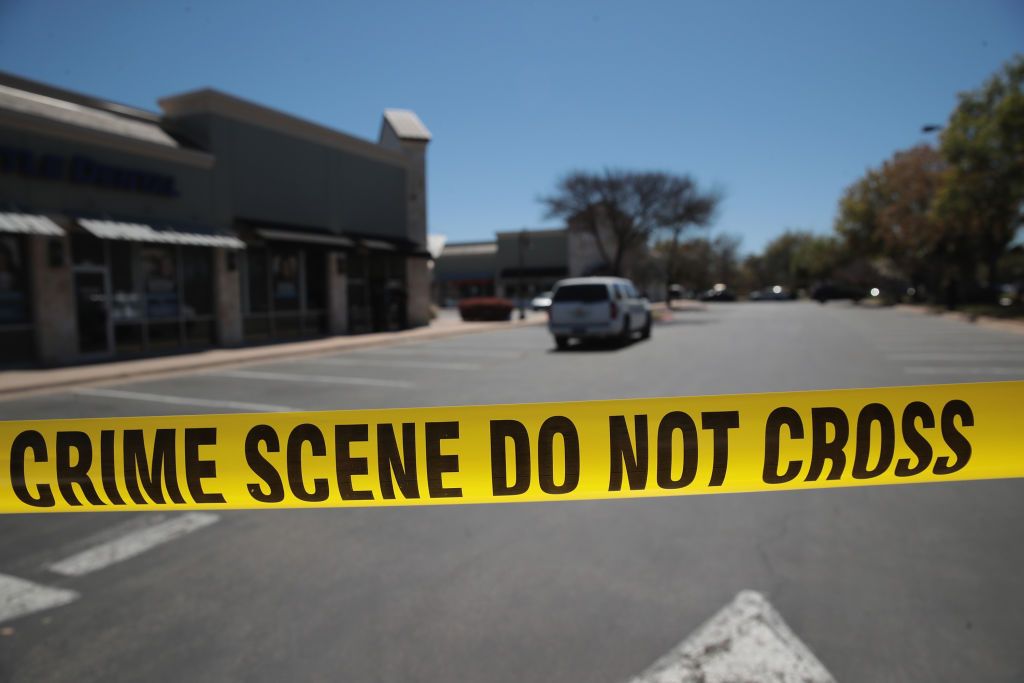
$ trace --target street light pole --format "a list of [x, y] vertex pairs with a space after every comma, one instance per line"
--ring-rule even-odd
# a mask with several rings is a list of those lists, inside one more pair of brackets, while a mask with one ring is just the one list
[[525, 250], [528, 245], [528, 235], [525, 228], [521, 230], [518, 241], [518, 259], [519, 281], [518, 286], [519, 302], [519, 320], [526, 320], [524, 293], [525, 295]]

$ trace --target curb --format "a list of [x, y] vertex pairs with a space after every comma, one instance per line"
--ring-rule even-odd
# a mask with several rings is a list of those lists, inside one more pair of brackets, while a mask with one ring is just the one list
[[[101, 385], [132, 379], [156, 379], [204, 369], [224, 367], [239, 367], [281, 358], [309, 357], [342, 351], [398, 345], [404, 342], [439, 339], [547, 323], [545, 319], [520, 321], [483, 323], [465, 323], [442, 329], [418, 328], [395, 332], [371, 333], [366, 335], [333, 337], [252, 347], [207, 350], [194, 353], [100, 364], [25, 371], [25, 379], [4, 387], [0, 382], [0, 401], [30, 396], [42, 395], [76, 387]], [[47, 378], [45, 372], [63, 375]]]

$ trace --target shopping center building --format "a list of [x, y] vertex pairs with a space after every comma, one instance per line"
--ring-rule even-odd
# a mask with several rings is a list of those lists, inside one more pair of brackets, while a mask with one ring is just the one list
[[391, 330], [426, 324], [430, 318], [426, 207], [426, 154], [431, 135], [413, 111], [385, 110], [377, 142], [365, 140], [208, 88], [160, 99], [158, 114], [0, 73], [0, 366], [51, 365], [325, 335]]
[[550, 291], [559, 279], [606, 273], [606, 266], [591, 236], [582, 231], [563, 228], [541, 228], [497, 232], [494, 241], [447, 243], [434, 264], [434, 299], [441, 306], [452, 305], [462, 298], [478, 296], [500, 296], [516, 301], [528, 301], [542, 292]]

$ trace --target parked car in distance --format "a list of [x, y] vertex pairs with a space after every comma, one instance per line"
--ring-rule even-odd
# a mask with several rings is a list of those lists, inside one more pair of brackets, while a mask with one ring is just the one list
[[460, 316], [464, 321], [499, 321], [510, 320], [515, 304], [511, 300], [495, 297], [475, 297], [462, 299], [458, 305]]
[[562, 280], [556, 283], [549, 312], [549, 329], [559, 349], [568, 348], [571, 339], [618, 339], [624, 344], [629, 342], [637, 332], [643, 340], [651, 336], [652, 318], [650, 305], [646, 298], [640, 296], [632, 282], [627, 279], [611, 277], [585, 277]]
[[824, 283], [815, 287], [811, 293], [811, 297], [821, 303], [825, 303], [831, 300], [849, 299], [856, 303], [866, 297], [867, 293], [861, 289], [846, 285], [828, 283]]
[[776, 285], [751, 292], [748, 298], [752, 301], [783, 301], [792, 300], [796, 298], [791, 291], [780, 285]]
[[553, 292], [548, 291], [540, 294], [533, 298], [531, 302], [531, 308], [535, 311], [544, 311], [550, 308], [552, 301]]
[[735, 294], [722, 283], [718, 283], [711, 288], [701, 293], [698, 298], [702, 301], [721, 302], [732, 302], [736, 300]]

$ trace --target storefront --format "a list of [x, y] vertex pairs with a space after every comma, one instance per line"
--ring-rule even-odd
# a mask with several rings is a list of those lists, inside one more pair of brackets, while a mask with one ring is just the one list
[[214, 248], [237, 250], [245, 247], [239, 239], [228, 235], [155, 229], [151, 226], [91, 219], [78, 219], [70, 235], [78, 351], [81, 358], [117, 356], [126, 357], [209, 347], [217, 342], [214, 314]]
[[429, 279], [426, 248], [425, 157], [429, 134], [412, 112], [386, 110], [378, 142], [363, 140], [209, 89], [161, 99], [161, 115], [0, 74], [0, 367], [59, 364], [339, 334], [403, 329], [429, 321]]
[[29, 235], [37, 235], [43, 237], [63, 234], [58, 225], [43, 217], [33, 218], [13, 213], [0, 212], [0, 344], [8, 365], [20, 366], [31, 364], [35, 356], [31, 290], [29, 278], [28, 249]]

